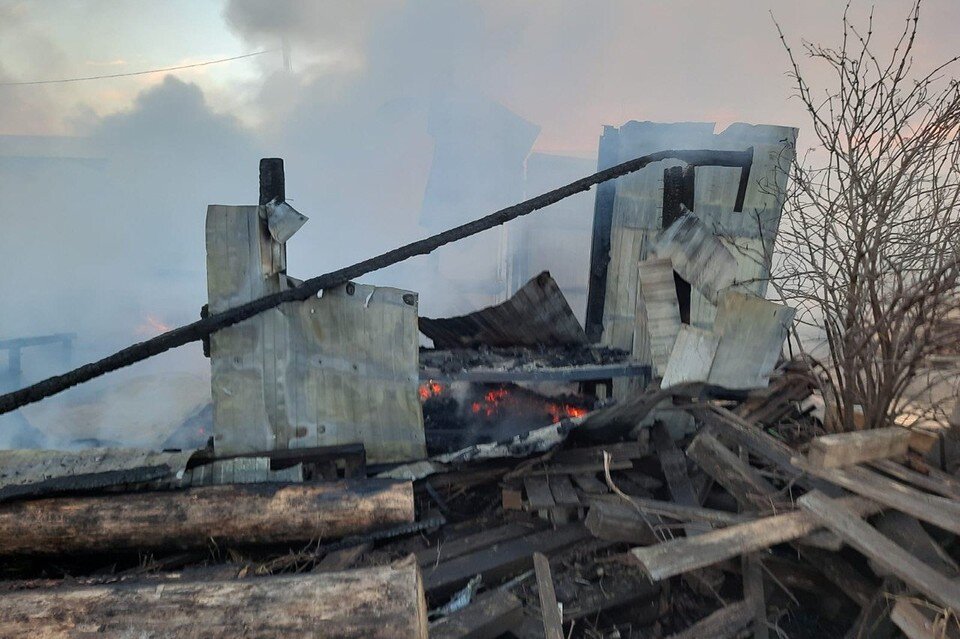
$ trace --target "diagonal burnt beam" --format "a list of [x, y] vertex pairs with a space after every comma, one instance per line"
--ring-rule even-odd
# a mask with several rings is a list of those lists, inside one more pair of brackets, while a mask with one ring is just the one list
[[749, 171], [753, 156], [753, 147], [743, 151], [689, 150], [668, 150], [639, 157], [580, 179], [564, 186], [432, 236], [394, 249], [344, 268], [312, 278], [293, 288], [257, 299], [220, 313], [214, 314], [123, 349], [98, 361], [90, 363], [58, 376], [51, 377], [19, 390], [0, 396], [0, 415], [56, 394], [79, 384], [186, 344], [200, 340], [216, 331], [231, 326], [284, 303], [305, 300], [322, 290], [338, 286], [366, 274], [400, 262], [415, 256], [428, 254], [440, 247], [466, 238], [536, 211], [600, 184], [637, 171], [652, 163], [668, 159], [677, 159], [690, 165], [739, 166]]

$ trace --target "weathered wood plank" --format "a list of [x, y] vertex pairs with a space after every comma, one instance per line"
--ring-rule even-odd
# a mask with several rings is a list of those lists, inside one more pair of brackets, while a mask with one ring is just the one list
[[[651, 440], [653, 444], [666, 479], [669, 491], [674, 501], [682, 506], [699, 507], [700, 503], [687, 473], [686, 456], [676, 445], [663, 423], [656, 422], [651, 431]], [[689, 523], [683, 527], [688, 537], [710, 530], [709, 526], [697, 523]]]
[[960, 502], [922, 492], [862, 467], [856, 466], [844, 468], [819, 468], [811, 465], [804, 458], [794, 458], [794, 464], [800, 468], [853, 492], [905, 513], [954, 533], [960, 534]]
[[559, 609], [552, 579], [552, 575], [548, 558], [542, 554], [538, 552], [533, 554], [533, 558], [544, 629], [545, 639], [564, 639], [561, 615]]
[[939, 495], [956, 500], [960, 500], [960, 487], [950, 483], [912, 469], [891, 460], [885, 459], [875, 461], [868, 464], [873, 468], [891, 476], [911, 484], [914, 486]]
[[[649, 577], [656, 581], [714, 564], [743, 554], [757, 551], [805, 536], [824, 526], [818, 518], [804, 511], [794, 511], [786, 514], [772, 516], [708, 532], [695, 537], [681, 538], [646, 547], [633, 548], [629, 552]], [[881, 506], [861, 498], [851, 497], [838, 500], [862, 516], [880, 512]]]
[[726, 447], [709, 432], [701, 431], [688, 446], [686, 453], [692, 459], [710, 476], [736, 499], [741, 508], [748, 510], [758, 508], [763, 511], [770, 510], [776, 505], [778, 491], [754, 469]]
[[590, 532], [579, 522], [554, 530], [548, 530], [495, 544], [424, 569], [424, 583], [428, 595], [441, 595], [451, 592], [477, 574], [483, 574], [484, 583], [491, 584], [497, 579], [529, 569], [532, 565], [532, 554], [537, 551], [546, 554], [554, 553], [574, 544], [591, 538]]
[[537, 476], [534, 477], [525, 477], [523, 481], [529, 506], [532, 510], [548, 509], [556, 506], [548, 481], [545, 477]]
[[609, 488], [592, 474], [581, 474], [583, 473], [570, 476], [574, 482], [580, 489], [589, 494], [596, 495], [609, 493]]
[[559, 475], [557, 476], [550, 476], [548, 481], [551, 493], [555, 502], [559, 506], [580, 507], [580, 500], [574, 487], [568, 475]]
[[430, 624], [430, 639], [494, 639], [505, 633], [522, 620], [522, 603], [517, 597], [503, 590], [493, 590], [479, 596], [472, 602], [461, 610]]
[[415, 555], [418, 565], [425, 568], [499, 543], [524, 536], [545, 528], [545, 525], [539, 524], [539, 520], [528, 523], [511, 523], [452, 539], [439, 542], [436, 546], [416, 552]]
[[683, 631], [669, 636], [668, 639], [733, 639], [749, 624], [753, 616], [750, 604], [744, 600], [721, 608]]
[[810, 443], [808, 459], [811, 464], [824, 468], [837, 468], [870, 461], [880, 460], [906, 455], [912, 431], [902, 427], [892, 427], [832, 434], [814, 438]]
[[895, 574], [906, 583], [916, 588], [932, 600], [956, 611], [960, 611], [960, 581], [949, 578], [931, 568], [880, 533], [862, 519], [860, 514], [815, 490], [798, 499], [802, 508], [814, 515], [849, 544], [881, 566]]
[[960, 630], [957, 626], [955, 617], [950, 619], [940, 616], [925, 608], [922, 604], [916, 605], [907, 598], [898, 598], [891, 611], [890, 618], [901, 630], [908, 639], [960, 639]]

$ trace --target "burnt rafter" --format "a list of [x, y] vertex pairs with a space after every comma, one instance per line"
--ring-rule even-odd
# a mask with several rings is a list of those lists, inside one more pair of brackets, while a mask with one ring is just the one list
[[753, 159], [753, 148], [742, 151], [692, 150], [668, 150], [641, 156], [575, 181], [569, 184], [448, 230], [394, 249], [344, 268], [309, 279], [295, 287], [257, 299], [222, 312], [214, 314], [123, 349], [98, 361], [87, 364], [64, 374], [49, 378], [19, 390], [0, 396], [0, 414], [9, 412], [105, 374], [195, 341], [199, 341], [214, 332], [233, 325], [287, 302], [306, 300], [322, 290], [342, 285], [353, 279], [419, 255], [428, 254], [440, 247], [466, 238], [536, 211], [597, 185], [637, 171], [652, 163], [674, 158], [693, 166], [703, 165], [739, 167], [748, 175]]

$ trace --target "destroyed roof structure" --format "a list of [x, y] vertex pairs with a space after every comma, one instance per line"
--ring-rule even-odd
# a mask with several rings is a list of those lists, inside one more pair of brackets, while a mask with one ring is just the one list
[[[169, 451], [100, 448], [78, 451], [14, 451], [0, 455], [0, 636], [288, 637], [429, 637], [491, 639], [762, 637], [951, 636], [960, 606], [960, 482], [957, 462], [942, 432], [900, 427], [825, 435], [832, 408], [805, 366], [784, 356], [783, 344], [795, 310], [764, 298], [780, 204], [761, 189], [791, 149], [795, 129], [735, 125], [715, 136], [712, 125], [630, 123], [601, 138], [601, 172], [467, 224], [304, 282], [286, 273], [286, 244], [307, 219], [286, 202], [281, 159], [262, 160], [259, 205], [208, 207], [206, 232], [209, 300], [202, 319], [55, 378], [0, 396], [0, 412], [11, 410], [175, 346], [203, 339], [211, 361], [212, 405], [190, 419], [209, 419], [213, 435], [206, 448]], [[559, 284], [544, 270], [501, 303], [451, 318], [420, 318], [417, 292], [359, 283], [360, 276], [536, 211], [597, 184], [587, 327], [580, 326]], [[742, 249], [764, 248], [760, 261], [746, 261]]]

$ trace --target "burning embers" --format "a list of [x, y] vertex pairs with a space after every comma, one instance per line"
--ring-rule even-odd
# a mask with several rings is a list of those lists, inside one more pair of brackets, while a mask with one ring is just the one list
[[565, 418], [581, 416], [589, 410], [592, 400], [576, 397], [565, 397], [560, 401], [512, 384], [472, 384], [464, 382], [445, 384], [431, 380], [421, 384], [419, 390], [423, 411], [428, 447], [434, 451], [451, 450], [475, 443], [499, 441], [529, 430], [560, 421]]

